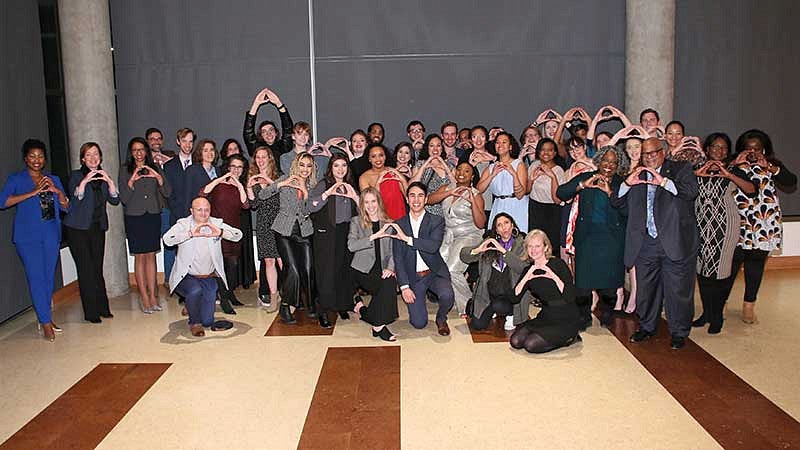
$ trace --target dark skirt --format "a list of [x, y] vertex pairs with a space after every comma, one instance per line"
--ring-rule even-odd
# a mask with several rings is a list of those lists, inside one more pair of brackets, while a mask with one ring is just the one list
[[160, 232], [161, 222], [161, 214], [146, 214], [139, 216], [124, 215], [124, 220], [129, 250], [130, 254], [140, 254], [156, 252], [160, 250], [160, 244], [161, 236]]
[[570, 340], [575, 338], [579, 331], [579, 311], [577, 306], [573, 303], [564, 303], [555, 305], [545, 305], [535, 318], [528, 320], [521, 325], [528, 328], [530, 332], [538, 334], [549, 343], [556, 346], [566, 345]]
[[556, 204], [542, 203], [529, 199], [528, 230], [529, 232], [535, 229], [539, 229], [544, 231], [550, 241], [552, 250], [554, 248], [554, 256], [558, 257], [558, 250], [561, 245], [561, 222], [562, 206]]
[[575, 284], [577, 288], [594, 289], [615, 289], [622, 286], [624, 282], [624, 238], [620, 236], [614, 236], [603, 224], [591, 224], [587, 235], [574, 242], [575, 248]]
[[333, 229], [323, 230], [316, 229], [313, 237], [314, 267], [316, 283], [319, 301], [322, 311], [348, 311], [352, 309], [353, 303], [353, 292], [350, 266], [352, 259], [352, 254], [348, 249], [347, 244], [350, 222], [338, 223]]

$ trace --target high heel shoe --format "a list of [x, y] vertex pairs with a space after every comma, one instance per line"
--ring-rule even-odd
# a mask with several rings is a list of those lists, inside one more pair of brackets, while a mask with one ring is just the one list
[[226, 296], [222, 296], [220, 300], [220, 306], [222, 310], [225, 314], [235, 315], [236, 313], [231, 304], [229, 300]]
[[756, 320], [756, 317], [754, 312], [755, 302], [744, 302], [743, 304], [741, 320], [747, 324], [754, 324]]
[[337, 314], [339, 314], [340, 319], [345, 320], [349, 320], [350, 318], [348, 311], [341, 311]]
[[396, 336], [392, 334], [388, 327], [383, 326], [380, 331], [375, 331], [373, 328], [372, 333], [373, 337], [378, 337], [382, 340], [390, 342], [396, 342]]
[[243, 303], [237, 298], [232, 290], [231, 290], [229, 294], [229, 299], [230, 303], [234, 306], [244, 306], [244, 303]]
[[692, 322], [692, 327], [702, 327], [706, 325], [708, 323], [703, 315], [700, 316], [700, 317]]
[[53, 322], [51, 322], [52, 327], [54, 332], [59, 333], [63, 332], [63, 329]]
[[54, 328], [53, 323], [48, 323], [46, 324], [42, 324], [42, 329], [45, 340], [46, 339], [51, 342], [54, 342], [55, 338], [55, 332]]
[[279, 310], [280, 308], [279, 314], [282, 322], [286, 324], [296, 324], [297, 322], [292, 313], [290, 309], [289, 305], [281, 304]]

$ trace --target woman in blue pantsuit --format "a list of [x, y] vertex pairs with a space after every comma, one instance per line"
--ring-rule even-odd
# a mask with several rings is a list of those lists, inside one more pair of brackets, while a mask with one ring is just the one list
[[11, 174], [0, 192], [0, 208], [4, 209], [17, 206], [14, 224], [13, 239], [25, 270], [34, 309], [46, 339], [52, 342], [55, 338], [55, 331], [60, 330], [53, 323], [51, 317], [51, 301], [54, 289], [54, 276], [60, 249], [61, 229], [60, 213], [69, 209], [69, 200], [64, 191], [60, 180], [45, 173], [46, 155], [46, 145], [39, 140], [29, 139], [22, 145], [22, 153], [27, 169]]

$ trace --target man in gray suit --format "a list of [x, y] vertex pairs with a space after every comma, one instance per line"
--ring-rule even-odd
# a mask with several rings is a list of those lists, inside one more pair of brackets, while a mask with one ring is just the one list
[[694, 201], [698, 194], [697, 180], [689, 163], [666, 160], [664, 143], [656, 138], [649, 138], [642, 143], [642, 165], [633, 170], [611, 201], [619, 205], [627, 201], [628, 217], [624, 262], [626, 266], [635, 266], [637, 286], [637, 313], [640, 319], [639, 328], [630, 338], [631, 342], [643, 342], [655, 334], [663, 302], [671, 337], [671, 347], [676, 350], [682, 348], [689, 333], [693, 316], [694, 296], [694, 277], [699, 239], [694, 208]]
[[189, 317], [188, 322], [193, 336], [204, 336], [203, 328], [212, 326], [218, 278], [227, 286], [221, 247], [221, 239], [237, 242], [243, 237], [241, 231], [224, 223], [222, 219], [210, 217], [210, 203], [206, 198], [198, 197], [191, 202], [191, 216], [179, 219], [167, 232], [163, 237], [165, 245], [178, 246], [177, 258], [169, 279], [171, 290], [184, 297]]

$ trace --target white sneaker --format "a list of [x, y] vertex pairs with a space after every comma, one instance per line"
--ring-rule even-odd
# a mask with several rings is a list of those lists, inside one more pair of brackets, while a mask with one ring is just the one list
[[151, 308], [152, 311], [162, 311], [163, 309], [160, 305], [156, 305]]
[[506, 316], [504, 327], [505, 330], [510, 331], [515, 329], [513, 316]]

